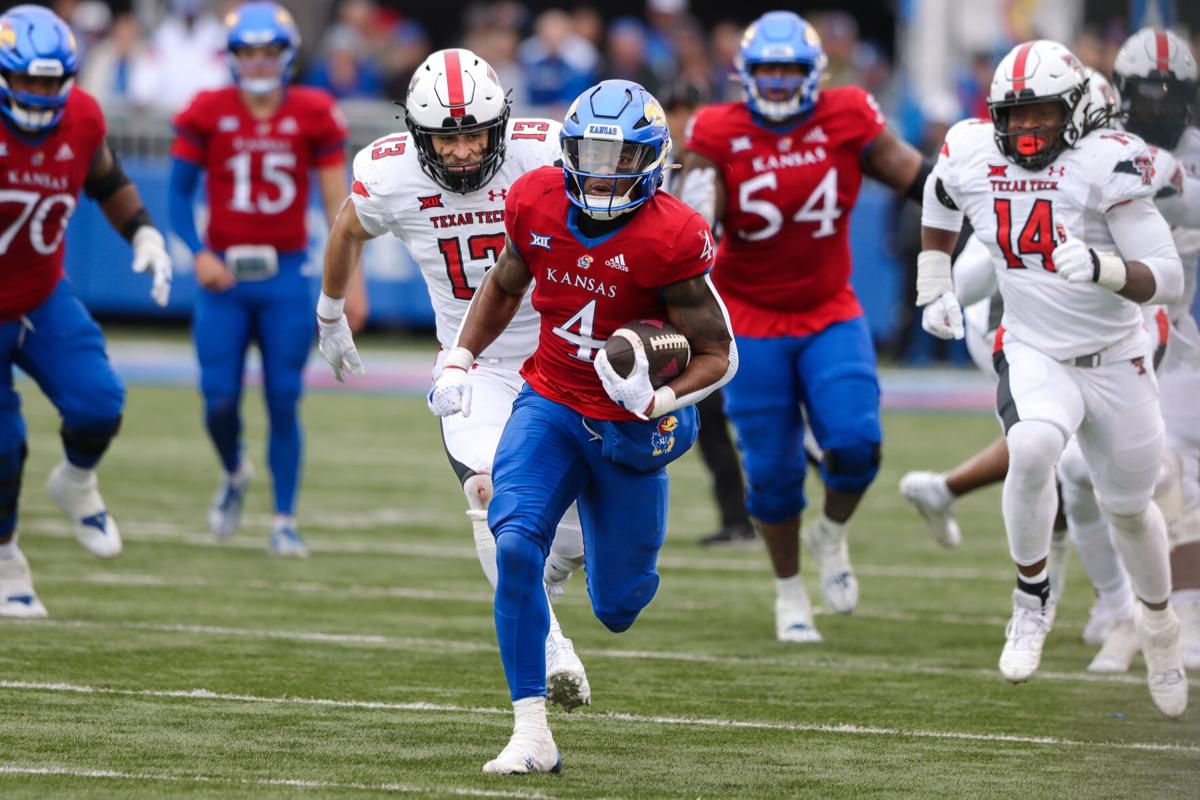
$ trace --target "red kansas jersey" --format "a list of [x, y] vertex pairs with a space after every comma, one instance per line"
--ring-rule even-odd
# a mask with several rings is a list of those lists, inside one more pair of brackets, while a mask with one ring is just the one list
[[510, 186], [505, 207], [506, 231], [512, 246], [528, 266], [536, 281], [531, 301], [541, 320], [538, 347], [522, 368], [522, 375], [538, 393], [591, 418], [613, 420], [636, 418], [613, 402], [603, 389], [592, 362], [597, 350], [616, 329], [635, 319], [666, 320], [666, 308], [661, 296], [662, 287], [707, 273], [716, 252], [709, 227], [697, 213], [669, 194], [659, 193], [637, 210], [632, 220], [611, 235], [589, 241], [570, 221], [576, 213], [567, 197], [561, 168], [547, 166], [528, 172]]
[[70, 92], [60, 123], [37, 144], [18, 136], [7, 124], [0, 124], [0, 322], [15, 319], [41, 304], [51, 293], [63, 275], [64, 237], [67, 225], [94, 158], [104, 141], [106, 125], [97, 101], [76, 87]]
[[812, 116], [797, 126], [781, 132], [755, 121], [745, 103], [729, 103], [701, 108], [688, 128], [687, 147], [717, 163], [726, 193], [726, 206], [714, 280], [728, 308], [735, 334], [754, 337], [806, 335], [863, 314], [850, 284], [849, 218], [862, 181], [862, 153], [887, 124], [872, 96], [857, 87], [823, 90]]
[[331, 95], [321, 90], [294, 86], [286, 88], [282, 105], [269, 120], [255, 120], [241, 100], [236, 86], [200, 92], [174, 120], [177, 135], [171, 154], [205, 169], [210, 216], [207, 231], [208, 246], [220, 252], [234, 245], [271, 245], [281, 252], [306, 250], [308, 241], [305, 223], [311, 169], [344, 164], [347, 126]]

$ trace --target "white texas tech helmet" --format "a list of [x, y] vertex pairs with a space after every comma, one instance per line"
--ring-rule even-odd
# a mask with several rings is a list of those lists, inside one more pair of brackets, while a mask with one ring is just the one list
[[[434, 52], [418, 67], [410, 83], [404, 107], [406, 123], [417, 149], [419, 163], [426, 174], [443, 188], [456, 193], [469, 193], [482, 187], [500, 169], [505, 153], [505, 133], [510, 111], [504, 91], [495, 72], [489, 64], [469, 50], [457, 48]], [[464, 165], [446, 165], [439, 159], [432, 143], [432, 136], [471, 133], [487, 130], [488, 138], [482, 161]]]
[[1121, 96], [1121, 108], [1126, 129], [1144, 138], [1148, 143], [1169, 150], [1174, 149], [1192, 117], [1196, 100], [1198, 72], [1195, 58], [1184, 40], [1172, 32], [1146, 28], [1132, 35], [1122, 46], [1114, 62], [1114, 83]]
[[1085, 68], [1085, 72], [1088, 78], [1089, 92], [1087, 101], [1088, 105], [1085, 116], [1085, 134], [1097, 129], [1114, 127], [1115, 121], [1119, 114], [1120, 99], [1116, 91], [1103, 74], [1090, 68]]
[[[1019, 166], [1036, 171], [1045, 168], [1064, 150], [1072, 147], [1085, 132], [1088, 106], [1088, 79], [1083, 66], [1070, 50], [1061, 44], [1048, 40], [1035, 40], [1018, 45], [1004, 57], [995, 71], [989, 94], [988, 104], [998, 146], [1008, 159]], [[1063, 121], [1055, 127], [1013, 132], [1009, 132], [1009, 117], [1013, 107], [1038, 104], [1045, 102], [1060, 102], [1063, 109]]]

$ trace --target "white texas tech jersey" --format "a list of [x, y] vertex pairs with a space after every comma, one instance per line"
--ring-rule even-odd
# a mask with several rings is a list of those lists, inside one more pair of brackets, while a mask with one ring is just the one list
[[[351, 196], [364, 229], [376, 236], [389, 232], [404, 241], [422, 271], [435, 312], [437, 336], [444, 349], [452, 346], [476, 288], [499, 255], [505, 243], [504, 209], [508, 187], [525, 172], [554, 163], [560, 156], [560, 123], [543, 119], [513, 119], [508, 122], [505, 159], [495, 176], [477, 191], [458, 195], [439, 186], [421, 169], [416, 150], [407, 133], [388, 134], [362, 149], [354, 158]], [[540, 322], [527, 295], [511, 324], [480, 356], [494, 358], [527, 357], [536, 349]]]
[[[1027, 344], [1058, 360], [1094, 353], [1141, 332], [1143, 318], [1139, 305], [1093, 283], [1070, 283], [1055, 273], [1052, 252], [1062, 240], [1059, 226], [1097, 251], [1116, 251], [1104, 213], [1129, 199], [1154, 197], [1153, 164], [1145, 142], [1131, 134], [1101, 128], [1089, 134], [1040, 171], [1030, 171], [1007, 160], [996, 145], [991, 122], [968, 119], [955, 125], [948, 133], [932, 176], [941, 182], [940, 200], [949, 200], [969, 218], [977, 236], [990, 251], [1004, 303], [1003, 323], [1007, 337]], [[927, 208], [922, 222], [931, 227], [948, 227], [937, 220], [945, 217], [944, 208]]]

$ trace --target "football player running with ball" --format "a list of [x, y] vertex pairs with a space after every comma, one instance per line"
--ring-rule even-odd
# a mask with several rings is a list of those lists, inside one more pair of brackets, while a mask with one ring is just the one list
[[[612, 79], [587, 90], [569, 107], [561, 134], [563, 168], [541, 167], [512, 184], [505, 205], [506, 242], [496, 264], [480, 287], [428, 400], [434, 413], [446, 417], [466, 410], [472, 366], [516, 316], [532, 283], [532, 305], [541, 318], [538, 346], [521, 371], [527, 382], [516, 401], [496, 452], [489, 523], [496, 537], [498, 574], [494, 611], [501, 656], [514, 707], [514, 732], [506, 748], [483, 768], [493, 774], [557, 771], [562, 763], [546, 720], [545, 639], [550, 625], [541, 575], [557, 522], [576, 500], [582, 525], [588, 590], [596, 617], [614, 633], [628, 629], [658, 589], [657, 556], [665, 538], [668, 492], [667, 463], [679, 457], [695, 441], [697, 417], [693, 404], [730, 379], [736, 369], [736, 354], [723, 305], [707, 277], [715, 252], [709, 227], [698, 214], [670, 195], [657, 192], [671, 145], [665, 115], [659, 103], [637, 83]], [[630, 337], [635, 362], [624, 378], [606, 358], [605, 341], [627, 322], [640, 319], [667, 321], [690, 342], [691, 358], [681, 375], [654, 389], [646, 349], [640, 337]]]
[[0, 617], [45, 617], [47, 611], [33, 590], [31, 570], [17, 543], [17, 507], [27, 449], [25, 427], [11, 371], [14, 364], [34, 380], [60, 414], [64, 459], [52, 470], [47, 487], [52, 500], [74, 522], [76, 538], [95, 556], [108, 559], [122, 552], [120, 534], [99, 493], [95, 468], [121, 425], [125, 389], [108, 361], [101, 332], [64, 277], [64, 235], [81, 190], [99, 204], [111, 226], [133, 244], [135, 270], [153, 274], [152, 296], [159, 305], [167, 305], [172, 272], [162, 236], [152, 224], [139, 195], [105, 141], [105, 119], [96, 101], [73, 84], [79, 66], [75, 38], [64, 21], [45, 8], [22, 4], [0, 16], [0, 149], [4, 166], [0, 174], [0, 349], [3, 359], [3, 386], [0, 390]]
[[[367, 146], [355, 156], [351, 202], [342, 206], [330, 233], [325, 256], [324, 285], [317, 311], [321, 351], [341, 381], [346, 373], [363, 374], [362, 364], [343, 313], [344, 298], [365, 241], [388, 232], [403, 240], [420, 266], [434, 306], [438, 338], [443, 348], [435, 363], [435, 375], [440, 374], [475, 292], [505, 244], [505, 203], [512, 184], [525, 172], [554, 163], [559, 157], [559, 123], [541, 119], [511, 119], [506, 94], [491, 66], [465, 48], [432, 53], [417, 69], [406, 99], [408, 132], [388, 135]], [[487, 509], [493, 494], [492, 465], [501, 434], [524, 381], [519, 369], [536, 347], [539, 320], [527, 298], [504, 333], [478, 355], [467, 381], [470, 393], [461, 413], [440, 419], [446, 454], [465, 493], [479, 561], [493, 588], [497, 580], [495, 539], [488, 526]], [[546, 653], [549, 699], [567, 709], [590, 703], [590, 689], [583, 666], [551, 611]], [[547, 589], [553, 593], [583, 563], [583, 543], [574, 507], [559, 524], [546, 569]]]
[[823, 512], [804, 529], [803, 541], [819, 566], [822, 596], [832, 612], [852, 613], [858, 601], [858, 585], [848, 557], [847, 523], [878, 470], [882, 436], [875, 357], [870, 332], [850, 283], [849, 219], [864, 174], [920, 201], [926, 170], [918, 152], [893, 136], [873, 97], [858, 87], [818, 90], [827, 60], [814, 28], [791, 11], [765, 14], [745, 31], [738, 69], [748, 99], [701, 109], [690, 127], [680, 196], [708, 220], [724, 226], [713, 278], [729, 308], [742, 365], [726, 392], [727, 412], [737, 432], [748, 480], [747, 506], [765, 542], [777, 580], [776, 633], [779, 641], [820, 642], [799, 570], [800, 515], [806, 505], [804, 432], [806, 421], [823, 453], [819, 469], [826, 488]]
[[[265, 401], [269, 422], [267, 458], [273, 482], [275, 515], [267, 551], [276, 556], [305, 557], [309, 553], [296, 525], [295, 510], [302, 463], [302, 435], [299, 412], [303, 369], [313, 342], [312, 293], [309, 278], [301, 272], [308, 244], [306, 225], [311, 169], [315, 172], [328, 217], [332, 221], [346, 192], [343, 151], [348, 131], [331, 95], [321, 90], [286, 85], [301, 39], [290, 13], [274, 2], [249, 2], [229, 14], [227, 47], [235, 86], [199, 93], [176, 119], [168, 207], [174, 231], [193, 253], [200, 290], [192, 326], [200, 366], [206, 425], [224, 472], [208, 513], [211, 531], [220, 539], [232, 535], [239, 524], [252, 469], [243, 449], [240, 409], [245, 357], [251, 341], [257, 342], [262, 356]], [[210, 215], [205, 243], [197, 235], [192, 200], [202, 172], [205, 176]]]
[[1153, 163], [1145, 143], [1135, 135], [1103, 129], [1087, 132], [1088, 78], [1074, 54], [1058, 43], [1042, 40], [1019, 44], [997, 66], [989, 95], [990, 122], [969, 119], [952, 127], [926, 185], [917, 301], [925, 307], [923, 325], [936, 336], [962, 338], [962, 314], [951, 283], [950, 259], [965, 213], [991, 252], [1005, 308], [993, 352], [998, 375], [997, 404], [1010, 455], [1001, 504], [1010, 550], [1019, 573], [999, 671], [1012, 683], [1025, 682], [1035, 674], [1055, 613], [1046, 568], [1055, 508], [1055, 465], [1074, 434], [1091, 469], [1099, 502], [1141, 604], [1137, 622], [1152, 699], [1165, 716], [1180, 716], [1187, 706], [1187, 687], [1179, 645], [1180, 624], [1167, 602], [1171, 589], [1166, 530], [1161, 512], [1152, 501], [1165, 438], [1150, 345], [1139, 303], [1178, 303], [1183, 291], [1183, 274], [1169, 228], [1154, 204]]

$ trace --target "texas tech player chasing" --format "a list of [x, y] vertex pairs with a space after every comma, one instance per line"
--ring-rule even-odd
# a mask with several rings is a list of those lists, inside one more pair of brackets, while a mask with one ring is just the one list
[[[435, 310], [438, 339], [443, 348], [435, 361], [434, 378], [438, 375], [478, 286], [502, 249], [505, 241], [504, 209], [509, 187], [524, 173], [558, 160], [560, 123], [542, 119], [511, 119], [504, 91], [490, 65], [468, 50], [450, 49], [431, 54], [416, 72], [406, 99], [407, 132], [385, 136], [360, 151], [355, 158], [351, 203], [343, 204], [331, 230], [326, 249], [323, 292], [318, 309], [320, 349], [341, 381], [345, 373], [362, 374], [362, 365], [342, 313], [342, 300], [366, 240], [389, 233], [404, 241], [421, 269]], [[487, 508], [492, 496], [492, 464], [499, 438], [524, 381], [518, 370], [536, 347], [538, 316], [526, 299], [509, 328], [477, 358], [468, 383], [471, 394], [463, 414], [441, 418], [443, 440], [448, 458], [466, 494], [478, 557], [490, 584], [496, 585], [496, 544], [487, 522]], [[551, 611], [551, 631], [546, 640], [547, 679], [550, 700], [568, 709], [590, 702], [590, 688], [582, 665]], [[548, 586], [553, 593], [583, 561], [583, 546], [577, 513], [573, 507], [558, 528], [547, 567]]]
[[26, 454], [25, 429], [11, 375], [15, 364], [34, 380], [61, 415], [64, 458], [52, 471], [47, 487], [53, 501], [73, 520], [78, 541], [95, 556], [106, 558], [120, 554], [122, 541], [99, 493], [95, 468], [121, 424], [125, 389], [106, 358], [103, 336], [63, 275], [64, 236], [81, 189], [99, 203], [111, 226], [134, 245], [134, 270], [153, 272], [152, 296], [159, 305], [167, 304], [172, 270], [161, 234], [154, 228], [137, 191], [105, 142], [105, 119], [94, 99], [73, 85], [78, 66], [75, 38], [65, 23], [46, 8], [22, 4], [0, 17], [0, 144], [4, 169], [0, 171], [0, 412], [0, 617], [45, 617], [47, 611], [34, 592], [30, 568], [16, 541], [17, 506]]
[[[546, 722], [543, 646], [549, 623], [540, 581], [554, 526], [571, 503], [578, 500], [590, 597], [595, 615], [614, 633], [628, 629], [658, 589], [657, 556], [665, 537], [668, 483], [665, 465], [688, 449], [697, 435], [694, 403], [728, 380], [737, 365], [724, 310], [706, 275], [714, 255], [710, 230], [699, 215], [667, 193], [657, 193], [670, 145], [665, 115], [657, 101], [636, 82], [606, 81], [584, 92], [569, 108], [561, 137], [563, 168], [544, 167], [526, 174], [511, 186], [505, 207], [506, 245], [476, 297], [430, 395], [430, 408], [441, 416], [454, 415], [469, 401], [468, 376], [477, 354], [496, 341], [522, 305], [533, 281], [533, 306], [542, 318], [537, 348], [521, 372], [526, 379], [496, 452], [489, 523], [496, 536], [499, 573], [495, 602], [495, 623], [515, 714], [514, 733], [508, 745], [483, 771], [500, 774], [556, 771], [562, 763]], [[644, 349], [636, 350], [634, 371], [622, 379], [607, 361], [603, 343], [617, 328], [634, 319], [668, 320], [688, 338], [693, 356], [684, 373], [655, 391]]]
[[1180, 618], [1184, 663], [1188, 669], [1200, 669], [1200, 403], [1200, 332], [1191, 312], [1197, 284], [1197, 261], [1200, 256], [1200, 130], [1193, 126], [1199, 70], [1194, 56], [1183, 39], [1169, 31], [1143, 29], [1123, 43], [1114, 63], [1114, 82], [1120, 92], [1123, 127], [1153, 145], [1156, 173], [1170, 188], [1160, 193], [1157, 203], [1165, 219], [1173, 226], [1174, 241], [1183, 263], [1185, 288], [1181, 299], [1168, 307], [1171, 330], [1168, 347], [1158, 374], [1166, 433], [1169, 468], [1181, 482], [1182, 508], [1166, 515], [1172, 549], [1172, 604]]
[[822, 596], [830, 610], [849, 614], [856, 606], [859, 588], [848, 558], [847, 523], [878, 470], [882, 434], [875, 357], [870, 332], [850, 283], [849, 219], [864, 173], [920, 201], [925, 172], [918, 152], [893, 136], [872, 96], [855, 87], [818, 90], [827, 59], [814, 28], [794, 13], [781, 11], [765, 14], [746, 30], [738, 60], [747, 101], [710, 106], [698, 112], [690, 129], [681, 198], [724, 229], [712, 278], [729, 307], [743, 365], [726, 391], [728, 414], [737, 431], [748, 480], [747, 507], [766, 543], [777, 580], [776, 634], [784, 642], [820, 641], [799, 569], [800, 514], [806, 506], [804, 430], [806, 420], [823, 452], [819, 471], [827, 489], [822, 513], [804, 529], [803, 540], [819, 566]]
[[1171, 587], [1163, 516], [1152, 502], [1164, 437], [1150, 348], [1138, 303], [1175, 303], [1183, 292], [1182, 270], [1167, 226], [1154, 205], [1150, 155], [1140, 138], [1103, 129], [1083, 136], [1089, 86], [1081, 64], [1064, 46], [1046, 40], [1018, 45], [997, 67], [989, 95], [992, 123], [972, 119], [953, 126], [925, 188], [921, 253], [918, 264], [918, 302], [925, 306], [925, 328], [945, 338], [962, 337], [962, 315], [951, 284], [950, 257], [965, 213], [992, 254], [1005, 307], [994, 354], [1000, 383], [996, 397], [1011, 459], [1001, 502], [1010, 549], [1019, 574], [999, 670], [1013, 683], [1028, 680], [1036, 671], [1056, 611], [1045, 570], [1055, 509], [1054, 468], [1069, 438], [1075, 434], [1092, 470], [1101, 505], [1142, 605], [1137, 625], [1146, 661], [1151, 696], [1164, 715], [1179, 716], [1186, 708], [1188, 691], [1179, 649], [1179, 623], [1167, 602]]
[[[303, 390], [302, 374], [312, 344], [312, 285], [302, 271], [308, 244], [305, 218], [309, 201], [310, 172], [315, 174], [328, 218], [332, 220], [345, 193], [345, 122], [331, 95], [321, 90], [287, 84], [301, 40], [291, 15], [275, 2], [248, 2], [228, 15], [227, 51], [235, 86], [200, 92], [176, 118], [169, 202], [173, 229], [193, 253], [200, 290], [192, 324], [200, 368], [206, 426], [223, 471], [209, 511], [209, 527], [218, 538], [228, 537], [238, 528], [251, 470], [244, 452], [240, 411], [246, 351], [254, 340], [262, 354], [265, 402], [269, 420], [267, 456], [274, 490], [274, 520], [267, 544], [271, 555], [303, 558], [308, 552], [296, 523], [295, 510], [303, 458], [300, 400]], [[201, 242], [194, 222], [193, 195], [204, 172], [210, 215], [205, 242]]]

